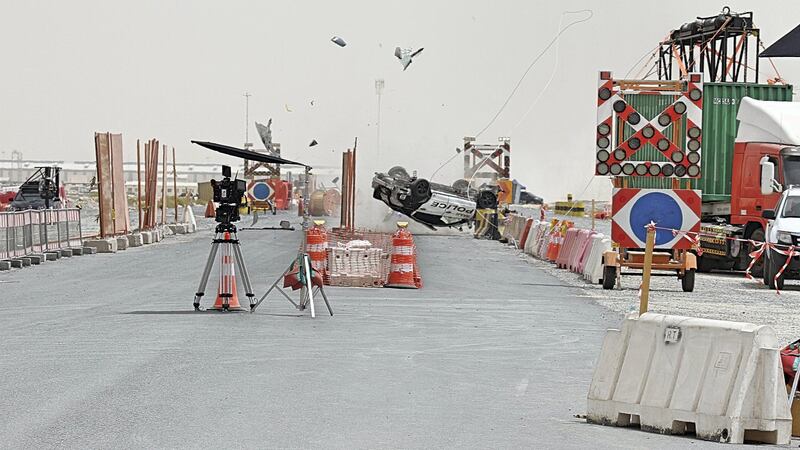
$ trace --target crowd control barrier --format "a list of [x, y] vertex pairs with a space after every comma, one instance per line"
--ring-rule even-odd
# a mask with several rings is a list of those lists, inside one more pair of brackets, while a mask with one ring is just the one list
[[640, 315], [632, 312], [623, 322], [621, 330], [610, 329], [605, 336], [588, 394], [587, 420], [592, 423], [621, 426], [638, 426], [645, 430], [670, 434], [694, 433], [698, 438], [722, 442], [739, 443], [754, 441], [782, 445], [789, 444], [792, 422], [781, 365], [778, 338], [772, 328], [753, 324], [647, 313]]
[[6, 212], [0, 212], [0, 260], [10, 259], [64, 249], [82, 247], [80, 209], [50, 209], [48, 210], [33, 210]]

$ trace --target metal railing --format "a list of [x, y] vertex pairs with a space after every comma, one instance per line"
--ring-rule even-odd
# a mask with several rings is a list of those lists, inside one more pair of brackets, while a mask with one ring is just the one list
[[32, 210], [8, 212], [0, 212], [0, 259], [7, 259], [62, 249], [82, 247], [82, 241], [80, 215], [80, 209], [69, 209]]

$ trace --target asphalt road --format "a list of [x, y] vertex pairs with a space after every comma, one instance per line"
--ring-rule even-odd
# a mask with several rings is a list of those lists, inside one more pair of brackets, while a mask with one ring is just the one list
[[[457, 236], [418, 236], [423, 290], [328, 288], [336, 316], [312, 319], [278, 296], [262, 305], [255, 314], [194, 313], [190, 304], [211, 243], [209, 231], [111, 255], [93, 255], [0, 274], [0, 302], [3, 308], [0, 332], [0, 417], [0, 447], [7, 448], [598, 448], [704, 447], [715, 444], [630, 430], [589, 425], [573, 416], [585, 412], [585, 397], [605, 328], [618, 324], [621, 316], [594, 303], [581, 289], [558, 280], [504, 245]], [[299, 232], [240, 232], [244, 253], [258, 293], [285, 269], [299, 243]]]

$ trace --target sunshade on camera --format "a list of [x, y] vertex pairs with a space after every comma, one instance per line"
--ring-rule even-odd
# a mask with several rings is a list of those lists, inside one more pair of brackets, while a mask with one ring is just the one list
[[297, 165], [311, 168], [310, 166], [297, 162], [270, 155], [211, 142], [191, 140], [191, 142], [211, 150], [231, 156], [253, 161], [276, 164]]

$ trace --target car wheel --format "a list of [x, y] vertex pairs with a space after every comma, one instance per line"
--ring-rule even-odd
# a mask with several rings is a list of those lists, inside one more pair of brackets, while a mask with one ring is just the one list
[[695, 283], [695, 269], [686, 270], [681, 280], [682, 286], [682, 290], [685, 292], [693, 292]]
[[406, 170], [406, 169], [401, 166], [394, 166], [386, 173], [390, 176], [396, 178], [404, 178], [406, 179], [411, 178]]
[[769, 280], [772, 275], [771, 274], [770, 266], [768, 258], [769, 251], [765, 251], [762, 256], [763, 261], [764, 259], [763, 270], [763, 282], [765, 286], [769, 286]]
[[[755, 278], [763, 276], [763, 272], [765, 267], [763, 257], [756, 262], [751, 270], [751, 273]], [[765, 238], [764, 230], [761, 227], [752, 232], [749, 239], [758, 242], [764, 242]], [[751, 248], [748, 243], [748, 254], [756, 249], [755, 248]], [[749, 265], [749, 258], [748, 263]]]
[[476, 204], [479, 209], [494, 209], [497, 205], [497, 196], [492, 192], [487, 190], [479, 192], [476, 202]]
[[410, 187], [412, 200], [416, 203], [423, 203], [429, 200], [431, 196], [431, 189], [430, 184], [427, 180], [423, 179], [417, 179], [410, 183]]
[[768, 260], [769, 267], [768, 271], [769, 275], [768, 280], [768, 285], [770, 289], [775, 289], [782, 290], [784, 286], [785, 273], [776, 279], [775, 274], [777, 274], [784, 265], [786, 260], [785, 256], [770, 252], [770, 256]]

